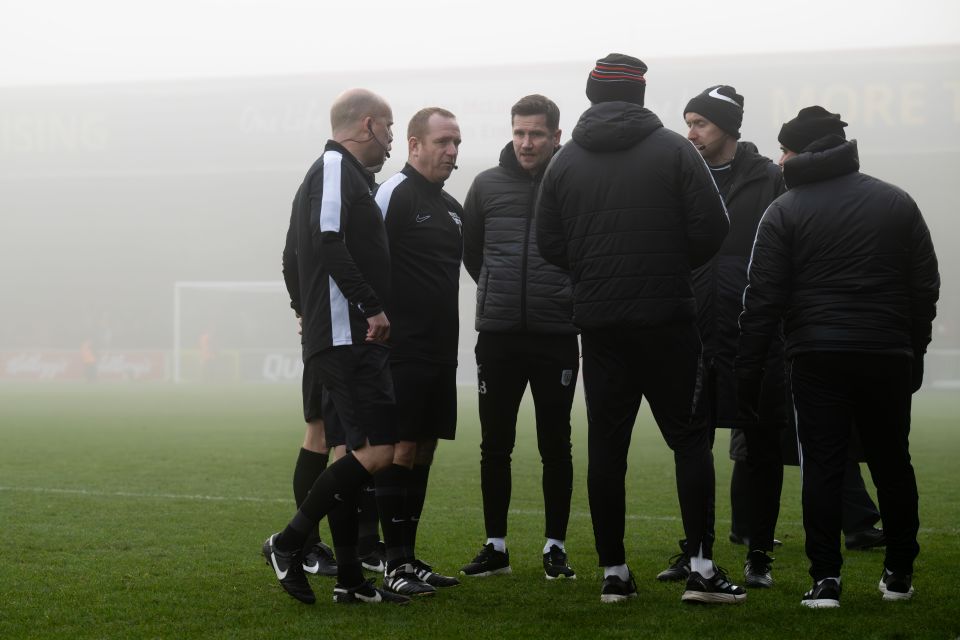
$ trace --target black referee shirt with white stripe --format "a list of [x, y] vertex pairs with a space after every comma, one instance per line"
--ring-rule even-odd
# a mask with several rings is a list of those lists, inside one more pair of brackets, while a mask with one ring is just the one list
[[305, 361], [317, 352], [336, 346], [364, 343], [368, 326], [366, 318], [383, 311], [383, 301], [389, 296], [390, 276], [390, 255], [382, 215], [373, 195], [374, 182], [371, 174], [339, 143], [328, 140], [323, 154], [309, 170], [295, 197], [283, 257], [283, 273], [293, 308], [303, 319], [303, 357]]
[[391, 255], [391, 296], [387, 298], [386, 312], [391, 324], [391, 361], [422, 361], [450, 364], [457, 364], [459, 322], [458, 313], [458, 294], [463, 246], [461, 224], [463, 210], [460, 204], [442, 188], [444, 183], [431, 183], [407, 163], [403, 169], [380, 185], [375, 197], [384, 215]]

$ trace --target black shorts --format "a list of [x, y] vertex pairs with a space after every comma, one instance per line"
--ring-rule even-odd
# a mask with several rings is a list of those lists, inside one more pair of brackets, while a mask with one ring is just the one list
[[323, 418], [323, 386], [320, 380], [316, 365], [317, 357], [312, 357], [304, 363], [302, 379], [302, 389], [303, 413], [305, 422], [312, 422]]
[[393, 383], [389, 361], [389, 348], [372, 344], [333, 347], [311, 357], [305, 365], [304, 397], [305, 417], [307, 413], [306, 379], [308, 370], [313, 381], [310, 391], [310, 404], [313, 409], [318, 394], [317, 390], [322, 386], [321, 406], [327, 444], [331, 447], [346, 445], [349, 450], [360, 449], [366, 441], [373, 445], [394, 444], [397, 440]]
[[412, 442], [434, 439], [454, 439], [456, 432], [457, 406], [456, 365], [421, 362], [401, 362], [391, 364], [396, 398], [396, 422], [398, 439]]

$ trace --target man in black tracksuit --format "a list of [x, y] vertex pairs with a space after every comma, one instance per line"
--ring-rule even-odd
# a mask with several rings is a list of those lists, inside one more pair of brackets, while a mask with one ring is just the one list
[[805, 108], [780, 130], [784, 178], [789, 191], [771, 204], [759, 225], [751, 257], [740, 324], [741, 330], [736, 367], [743, 414], [754, 412], [770, 339], [782, 321], [799, 437], [806, 550], [814, 585], [801, 599], [805, 607], [839, 607], [840, 573], [841, 488], [852, 427], [858, 432], [877, 491], [887, 539], [885, 566], [879, 585], [886, 601], [911, 598], [913, 563], [918, 553], [918, 498], [916, 480], [909, 453], [911, 394], [919, 388], [939, 290], [938, 264], [927, 226], [915, 202], [899, 188], [860, 173], [856, 142], [846, 140], [839, 116], [818, 106]]
[[330, 108], [333, 136], [305, 176], [293, 203], [285, 255], [295, 254], [296, 269], [284, 273], [294, 310], [302, 319], [305, 407], [308, 430], [319, 425], [312, 412], [317, 403], [305, 396], [323, 391], [323, 421], [327, 444], [334, 448], [336, 461], [318, 474], [284, 531], [271, 535], [262, 545], [262, 553], [283, 588], [294, 598], [311, 605], [316, 599], [303, 571], [303, 548], [321, 518], [327, 516], [338, 560], [335, 602], [409, 602], [408, 598], [381, 591], [364, 580], [357, 552], [358, 531], [357, 508], [361, 487], [393, 459], [397, 428], [391, 419], [394, 401], [386, 343], [390, 336], [390, 323], [382, 307], [390, 288], [390, 256], [382, 216], [372, 194], [373, 178], [363, 167], [382, 165], [392, 140], [393, 113], [384, 99], [367, 90], [355, 89], [342, 93]]
[[582, 333], [584, 385], [588, 407], [588, 492], [599, 561], [606, 574], [600, 600], [611, 603], [636, 595], [636, 586], [626, 564], [624, 544], [626, 463], [630, 439], [642, 396], [646, 395], [660, 430], [674, 453], [680, 508], [693, 566], [682, 600], [705, 602], [741, 602], [746, 591], [728, 582], [712, 561], [715, 486], [710, 424], [694, 410], [700, 386], [701, 352], [691, 271], [714, 256], [729, 229], [723, 202], [702, 158], [688, 140], [665, 128], [655, 114], [643, 108], [646, 65], [634, 57], [613, 54], [597, 62], [587, 81], [587, 95], [593, 105], [581, 116], [570, 142], [555, 155], [543, 179], [537, 213], [538, 245], [545, 259], [569, 270], [573, 286], [574, 320]]
[[451, 112], [436, 107], [418, 110], [408, 125], [408, 161], [402, 170], [381, 184], [375, 197], [383, 213], [391, 254], [391, 292], [384, 305], [391, 322], [391, 367], [394, 382], [398, 439], [393, 464], [376, 475], [376, 494], [386, 550], [385, 588], [401, 595], [432, 595], [437, 588], [459, 585], [459, 580], [433, 572], [431, 567], [416, 558], [415, 541], [437, 440], [455, 438], [457, 410], [456, 375], [459, 325], [458, 300], [462, 251], [462, 206], [442, 188], [455, 166], [461, 138], [458, 123]]
[[476, 347], [479, 413], [482, 431], [481, 452], [481, 485], [487, 541], [475, 559], [460, 571], [467, 576], [487, 576], [511, 572], [506, 544], [507, 518], [511, 495], [511, 456], [515, 442], [518, 409], [528, 382], [534, 399], [538, 445], [543, 467], [542, 482], [545, 516], [544, 572], [548, 579], [576, 576], [568, 564], [564, 542], [569, 518], [573, 476], [570, 415], [579, 367], [578, 332], [572, 321], [572, 298], [568, 273], [543, 259], [536, 246], [534, 203], [544, 170], [560, 144], [559, 110], [553, 102], [540, 94], [523, 97], [511, 108], [512, 141], [501, 150], [499, 165], [476, 176], [464, 205], [464, 265], [477, 284], [476, 328], [479, 333]]
[[[741, 308], [749, 256], [758, 223], [767, 206], [785, 190], [781, 170], [771, 160], [758, 154], [755, 144], [739, 141], [743, 112], [743, 97], [728, 85], [714, 85], [690, 100], [684, 110], [684, 119], [688, 127], [688, 138], [701, 153], [725, 202], [730, 221], [730, 229], [717, 255], [693, 273], [697, 304], [697, 319], [702, 342], [705, 371], [704, 394], [700, 397], [712, 427], [737, 427], [736, 381], [733, 370], [739, 328], [737, 322]], [[745, 483], [744, 512], [736, 514], [748, 532], [748, 555], [744, 573], [747, 586], [768, 587], [772, 585], [769, 551], [773, 548], [774, 529], [777, 521], [783, 477], [783, 466], [780, 453], [780, 429], [787, 424], [787, 398], [781, 341], [774, 339], [771, 343], [760, 411], [761, 426], [735, 432], [746, 441], [746, 459], [742, 464]], [[689, 572], [689, 559], [683, 553], [672, 566], [657, 576], [661, 580], [684, 580]]]

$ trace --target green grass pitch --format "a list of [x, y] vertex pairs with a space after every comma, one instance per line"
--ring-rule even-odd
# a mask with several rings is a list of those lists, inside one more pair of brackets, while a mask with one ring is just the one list
[[[957, 582], [960, 571], [959, 401], [949, 394], [924, 393], [915, 399], [912, 451], [921, 493], [921, 553], [915, 573], [916, 598], [906, 603], [883, 603], [876, 586], [884, 556], [879, 552], [845, 552], [842, 607], [838, 610], [807, 610], [798, 604], [809, 583], [800, 518], [798, 469], [787, 468], [778, 537], [786, 543], [775, 554], [773, 590], [751, 590], [744, 606], [687, 606], [680, 602], [682, 586], [654, 581], [681, 536], [671, 457], [645, 408], [640, 414], [629, 456], [627, 540], [628, 561], [637, 579], [640, 597], [616, 606], [599, 603], [600, 584], [586, 494], [586, 423], [582, 397], [578, 396], [574, 418], [575, 487], [567, 545], [577, 581], [545, 581], [541, 566], [543, 522], [540, 474], [529, 397], [522, 408], [513, 468], [514, 487], [508, 540], [514, 575], [472, 580], [407, 607], [333, 605], [333, 578], [311, 578], [319, 599], [315, 607], [301, 605], [282, 592], [258, 552], [265, 537], [283, 526], [292, 514], [291, 473], [303, 432], [298, 387], [247, 386], [238, 389], [131, 385], [2, 386], [0, 394], [0, 638], [597, 638], [957, 638], [960, 634]], [[462, 389], [457, 441], [440, 443], [417, 545], [421, 556], [441, 572], [455, 573], [484, 543], [479, 485], [479, 430], [473, 389]], [[728, 544], [730, 462], [726, 454], [728, 435], [720, 431], [715, 449], [718, 482], [716, 561], [742, 582], [743, 548]]]

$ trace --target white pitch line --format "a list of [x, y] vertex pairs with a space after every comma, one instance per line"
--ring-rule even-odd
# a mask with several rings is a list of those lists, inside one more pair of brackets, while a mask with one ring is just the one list
[[[24, 487], [0, 486], [0, 492], [8, 492], [91, 496], [92, 497], [110, 497], [197, 501], [269, 503], [292, 504], [292, 498], [278, 498], [243, 496], [218, 496], [194, 494], [148, 493], [117, 491], [100, 491], [94, 490], [39, 487]], [[626, 521], [682, 522], [678, 516], [651, 516], [627, 514]], [[937, 529], [920, 527], [919, 534], [937, 534], [960, 535], [960, 528]], [[542, 516], [544, 511], [534, 509], [509, 509], [510, 514], [522, 516]], [[461, 507], [456, 509], [446, 508], [437, 509], [443, 511], [481, 511], [480, 507]], [[589, 518], [591, 513], [571, 511], [570, 516], [577, 518]], [[801, 522], [779, 520], [779, 525], [802, 527]], [[716, 522], [729, 523], [729, 519], [716, 518]]]
[[0, 491], [28, 493], [42, 493], [80, 495], [96, 497], [113, 497], [159, 499], [198, 501], [207, 501], [273, 503], [283, 503], [292, 502], [291, 498], [269, 498], [238, 496], [218, 496], [186, 494], [152, 493], [143, 493], [119, 491], [112, 492], [81, 489], [48, 488], [40, 487], [20, 487], [0, 486]]
[[[244, 496], [220, 496], [193, 494], [150, 493], [119, 491], [105, 491], [82, 489], [0, 486], [0, 492], [76, 495], [95, 497], [109, 497], [199, 501], [274, 503], [292, 503], [292, 497], [284, 498], [275, 498]], [[679, 522], [680, 518], [676, 516], [644, 516], [627, 514], [626, 519], [633, 520]], [[535, 509], [510, 509], [509, 513], [513, 515], [526, 516], [542, 516], [545, 512]], [[456, 509], [446, 508], [440, 508], [441, 511], [480, 511], [480, 507], [461, 507]], [[570, 517], [585, 518], [590, 518], [589, 512], [580, 512], [572, 511]]]

